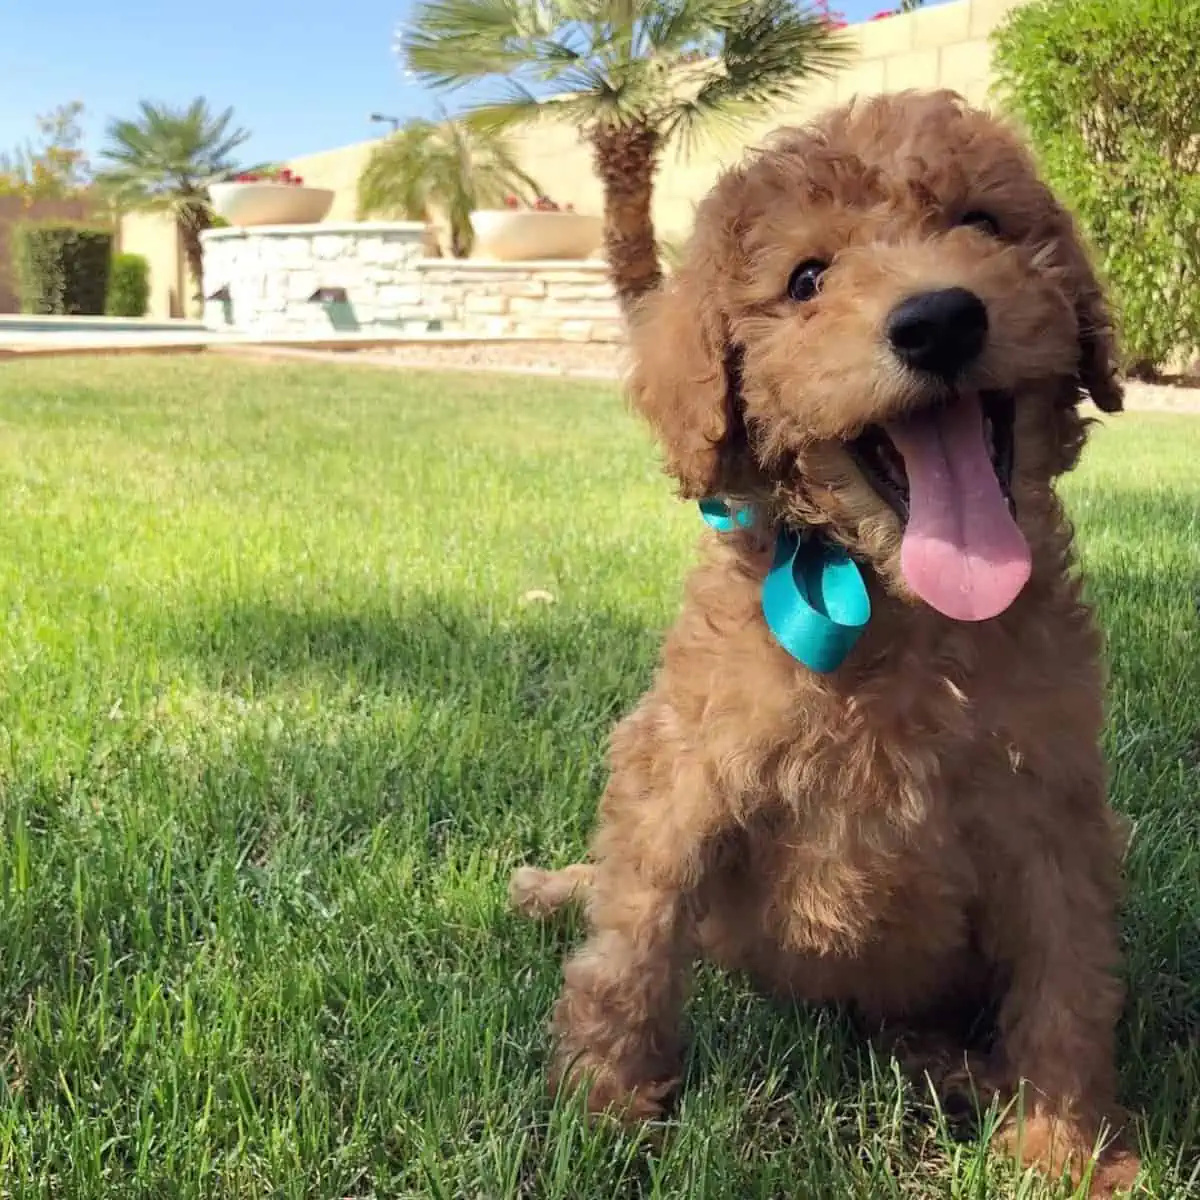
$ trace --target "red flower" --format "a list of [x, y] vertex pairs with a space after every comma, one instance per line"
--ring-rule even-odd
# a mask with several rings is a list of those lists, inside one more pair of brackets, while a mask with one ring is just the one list
[[561, 206], [546, 195], [537, 195], [531, 204], [523, 204], [516, 195], [510, 194], [505, 196], [503, 202], [505, 207], [510, 209], [527, 208], [537, 212], [573, 211], [573, 205]]

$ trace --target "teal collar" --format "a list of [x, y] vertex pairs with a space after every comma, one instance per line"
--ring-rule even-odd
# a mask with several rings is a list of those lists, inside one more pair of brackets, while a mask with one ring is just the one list
[[[862, 571], [842, 547], [813, 532], [797, 533], [781, 525], [777, 534], [773, 563], [762, 585], [762, 607], [765, 620], [777, 642], [795, 659], [816, 673], [830, 673], [840, 666], [865, 629], [872, 611]], [[700, 501], [701, 516], [713, 529], [723, 533], [754, 527], [757, 514], [750, 505], [733, 509], [718, 499]]]

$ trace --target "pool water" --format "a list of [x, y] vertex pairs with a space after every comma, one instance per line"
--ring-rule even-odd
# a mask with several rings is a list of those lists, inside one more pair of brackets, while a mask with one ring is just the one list
[[83, 317], [79, 316], [50, 316], [35, 314], [0, 314], [0, 349], [5, 353], [69, 348], [174, 346], [212, 341], [201, 322], [189, 320]]

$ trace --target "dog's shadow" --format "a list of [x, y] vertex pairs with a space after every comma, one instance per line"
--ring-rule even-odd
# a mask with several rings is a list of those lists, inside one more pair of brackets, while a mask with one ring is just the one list
[[[683, 1089], [728, 1088], [736, 1074], [738, 1090], [757, 1097], [774, 1096], [765, 1107], [773, 1124], [795, 1120], [803, 1107], [821, 1108], [833, 1104], [856, 1114], [866, 1127], [895, 1121], [898, 1097], [902, 1102], [905, 1131], [920, 1138], [937, 1125], [955, 1142], [968, 1142], [978, 1137], [991, 1094], [983, 1092], [982, 1064], [995, 1042], [996, 1010], [946, 1013], [924, 1022], [880, 1028], [871, 1024], [848, 1006], [803, 1004], [758, 994], [752, 982], [739, 976], [725, 977], [715, 968], [701, 968], [700, 999], [691, 1022], [692, 1043]], [[731, 1005], [738, 1016], [730, 1021], [727, 1010]], [[978, 1081], [970, 1075], [969, 1066], [980, 1072]]]
[[[661, 634], [636, 617], [613, 609], [578, 609], [565, 603], [490, 612], [445, 597], [432, 595], [348, 604], [298, 602], [294, 608], [266, 603], [205, 608], [166, 616], [157, 634], [157, 654], [212, 693], [260, 703], [287, 702], [298, 695], [325, 697], [340, 711], [338, 736], [320, 757], [352, 756], [358, 739], [369, 735], [374, 713], [396, 714], [393, 760], [374, 787], [409, 803], [417, 791], [435, 829], [484, 843], [499, 830], [523, 841], [522, 855], [561, 854], [564, 837], [582, 841], [592, 820], [593, 799], [603, 785], [603, 748], [613, 724], [648, 683]], [[360, 796], [363, 822], [386, 811], [387, 803]]]
[[[462, 751], [465, 775], [487, 781], [491, 806], [530, 794], [521, 760], [502, 749], [526, 723], [553, 734], [551, 711], [570, 712], [572, 745], [588, 738], [589, 790], [597, 796], [603, 784], [603, 745], [612, 725], [648, 684], [662, 633], [627, 614], [544, 609], [498, 621], [459, 605], [432, 598], [407, 602], [387, 612], [286, 611], [267, 606], [208, 612], [190, 623], [174, 620], [162, 634], [163, 649], [186, 658], [215, 686], [261, 691], [314, 672], [332, 681], [354, 675], [374, 687], [474, 706], [497, 745], [476, 738]], [[1176, 647], [1177, 630], [1195, 617], [1196, 596], [1170, 593], [1161, 577], [1099, 562], [1088, 569], [1102, 618], [1117, 605], [1146, 613], [1154, 627], [1137, 633], [1137, 646], [1150, 648], [1134, 668], [1116, 630], [1114, 689], [1119, 698], [1112, 729], [1116, 801], [1140, 822], [1131, 854], [1131, 893], [1124, 912], [1125, 955], [1130, 997], [1120, 1030], [1122, 1098], [1142, 1118], [1147, 1137], [1187, 1158], [1200, 1140], [1193, 1106], [1200, 1073], [1194, 1033], [1200, 1026], [1200, 879], [1195, 878], [1195, 855], [1170, 837], [1168, 797], [1138, 790], [1140, 780], [1161, 777], [1164, 754], [1187, 779], [1200, 779], [1195, 730], [1174, 728], [1163, 697], [1187, 689], [1194, 666]], [[687, 1092], [713, 1087], [800, 1098], [805, 1104], [763, 1103], [754, 1119], [777, 1123], [819, 1101], [854, 1108], [873, 1096], [882, 1120], [896, 1093], [888, 1044], [871, 1041], [850, 1014], [790, 1007], [744, 997], [735, 981], [708, 982], [690, 1020], [693, 1046], [684, 1087]], [[561, 853], [563, 835], [581, 844], [592, 821], [592, 811], [555, 811], [549, 794], [507, 827], [529, 861], [541, 861], [552, 845]], [[548, 922], [542, 943], [547, 990], [557, 976], [559, 956], [581, 938], [581, 923], [573, 918]], [[916, 1081], [905, 1084], [906, 1115], [916, 1135], [934, 1116], [930, 1091]], [[974, 1107], [940, 1111], [955, 1136], [969, 1140], [979, 1131]], [[1159, 685], [1154, 698], [1142, 698], [1134, 685], [1143, 670], [1155, 672]], [[489, 836], [488, 812], [480, 811], [465, 832], [482, 840]], [[444, 820], [462, 825], [469, 815], [447, 802]], [[1176, 886], [1159, 886], [1164, 860]], [[1126, 737], [1128, 722], [1143, 721], [1138, 738]], [[445, 744], [431, 747], [429, 754], [446, 754]], [[1175, 812], [1177, 835], [1187, 832]]]

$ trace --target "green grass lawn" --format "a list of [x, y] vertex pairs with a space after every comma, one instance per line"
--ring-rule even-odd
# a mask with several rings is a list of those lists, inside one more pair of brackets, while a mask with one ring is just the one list
[[[178, 358], [9, 363], [0, 381], [0, 1196], [630, 1198], [1049, 1196], [958, 1144], [832, 1014], [774, 1010], [735, 981], [702, 971], [691, 1013], [695, 1047], [678, 1115], [650, 1137], [591, 1128], [545, 1099], [543, 1023], [557, 989], [561, 956], [577, 931], [529, 925], [506, 912], [506, 876], [521, 861], [562, 863], [581, 853], [603, 778], [602, 743], [647, 683], [701, 524], [658, 473], [652, 447], [606, 386]], [[1141, 1120], [1150, 1196], [1200, 1195], [1200, 467], [1200, 418], [1126, 415], [1099, 432], [1069, 492], [1113, 665], [1109, 750], [1116, 801], [1137, 823], [1124, 928], [1132, 993], [1122, 1034], [1123, 1091]], [[554, 605], [521, 602], [535, 587], [554, 593]]]

